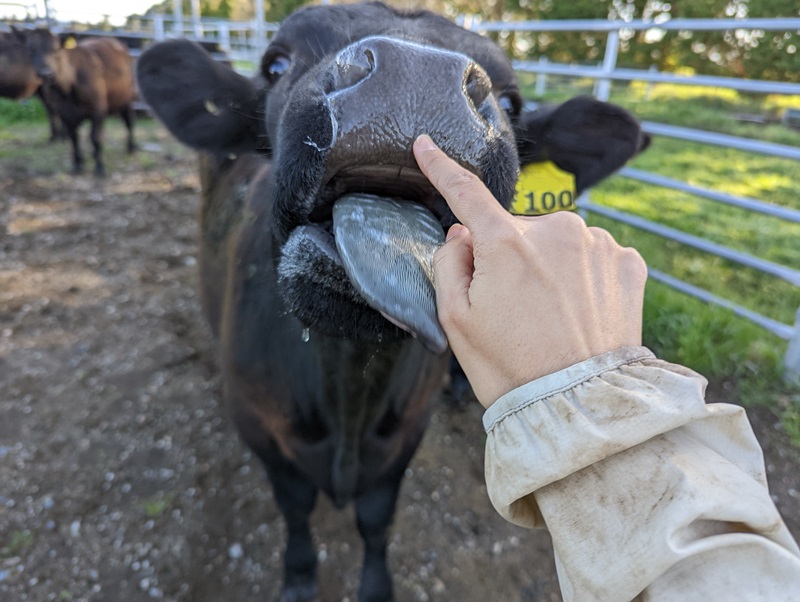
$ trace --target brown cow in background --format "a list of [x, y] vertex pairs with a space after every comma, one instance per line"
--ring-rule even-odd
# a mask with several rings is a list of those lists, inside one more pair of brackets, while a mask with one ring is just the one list
[[42, 86], [43, 81], [36, 73], [29, 52], [15, 30], [11, 32], [0, 32], [0, 97], [8, 98], [12, 100], [24, 100], [34, 95], [38, 96], [42, 102], [47, 113], [51, 132], [50, 142], [62, 138], [62, 128], [51, 99], [48, 98], [46, 92]]
[[83, 40], [74, 48], [61, 48], [58, 38], [45, 28], [14, 32], [25, 44], [37, 75], [42, 78], [45, 94], [52, 98], [55, 108], [73, 145], [73, 172], [82, 173], [84, 160], [78, 137], [78, 128], [83, 121], [91, 120], [91, 140], [93, 145], [96, 175], [101, 176], [105, 174], [102, 158], [102, 129], [105, 116], [115, 114], [120, 115], [128, 130], [128, 153], [135, 150], [133, 131], [135, 91], [131, 60], [125, 47], [114, 39], [95, 38]]
[[34, 70], [32, 62], [25, 46], [13, 32], [0, 32], [0, 96], [14, 100], [21, 100], [29, 98], [38, 90], [42, 82]]

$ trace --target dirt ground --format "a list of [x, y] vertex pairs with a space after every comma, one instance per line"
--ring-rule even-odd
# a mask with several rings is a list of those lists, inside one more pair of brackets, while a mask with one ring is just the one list
[[[44, 144], [44, 129], [18, 128], [0, 133], [0, 601], [80, 600], [133, 602], [154, 599], [197, 602], [277, 600], [284, 529], [261, 467], [239, 442], [225, 415], [212, 340], [200, 316], [195, 288], [198, 181], [193, 157], [151, 124], [139, 137], [143, 149], [133, 160], [123, 155], [121, 129], [109, 129], [106, 180], [66, 174], [67, 148]], [[541, 531], [524, 531], [503, 522], [490, 507], [482, 475], [484, 437], [477, 402], [460, 407], [443, 399], [437, 404], [432, 424], [403, 484], [389, 555], [398, 601], [560, 601], [548, 535]], [[324, 602], [355, 600], [362, 551], [351, 511], [338, 512], [321, 498], [313, 518]], [[761, 408], [751, 415], [765, 450], [773, 496], [794, 535], [800, 535], [800, 455], [788, 442], [773, 414]]]

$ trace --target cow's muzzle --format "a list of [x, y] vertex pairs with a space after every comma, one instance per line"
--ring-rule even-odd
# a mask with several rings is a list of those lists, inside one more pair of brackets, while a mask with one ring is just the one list
[[[343, 49], [313, 74], [314, 85], [290, 97], [280, 130], [292, 133], [279, 155], [278, 174], [291, 174], [278, 188], [276, 212], [286, 237], [280, 270], [283, 282], [297, 281], [298, 267], [309, 263], [309, 247], [315, 247], [330, 269], [343, 271], [360, 298], [390, 321], [417, 336], [431, 351], [442, 352], [447, 343], [437, 321], [431, 274], [431, 256], [455, 218], [444, 201], [419, 170], [411, 148], [418, 135], [427, 134], [450, 156], [482, 179], [501, 202], [509, 202], [515, 186], [518, 161], [510, 125], [492, 92], [491, 81], [480, 66], [463, 54], [408, 41], [379, 36], [366, 38]], [[290, 305], [302, 320], [301, 301]], [[410, 202], [420, 210], [405, 210]], [[286, 193], [295, 201], [286, 203]]]
[[330, 65], [324, 87], [331, 114], [332, 138], [326, 162], [326, 177], [331, 178], [341, 171], [367, 164], [417, 168], [411, 149], [414, 138], [422, 134], [430, 134], [449, 155], [480, 176], [488, 145], [498, 136], [504, 124], [502, 112], [491, 93], [491, 83], [484, 70], [465, 55], [412, 42], [384, 37], [370, 37], [352, 44], [338, 53]]

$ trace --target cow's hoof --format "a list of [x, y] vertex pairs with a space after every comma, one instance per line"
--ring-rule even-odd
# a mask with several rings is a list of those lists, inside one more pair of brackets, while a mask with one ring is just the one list
[[316, 583], [307, 583], [305, 584], [298, 584], [285, 587], [282, 594], [281, 602], [319, 602], [318, 591], [318, 587]]
[[392, 581], [385, 564], [382, 563], [362, 572], [360, 588], [358, 594], [358, 602], [392, 602], [393, 598], [393, 594]]

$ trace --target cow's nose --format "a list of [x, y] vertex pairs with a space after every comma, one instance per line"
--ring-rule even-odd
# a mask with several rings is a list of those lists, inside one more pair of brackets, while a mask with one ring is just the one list
[[368, 44], [352, 44], [339, 53], [336, 58], [331, 92], [338, 92], [355, 86], [371, 75], [375, 68], [375, 52]]
[[341, 50], [335, 57], [331, 82], [327, 91], [331, 96], [344, 91], [355, 92], [369, 81], [370, 97], [374, 97], [378, 89], [384, 89], [387, 96], [397, 97], [401, 88], [406, 95], [409, 91], [403, 87], [413, 86], [416, 95], [432, 102], [450, 101], [459, 89], [476, 113], [492, 91], [491, 81], [483, 69], [464, 54], [407, 41], [380, 36], [373, 36], [356, 42]]
[[502, 112], [494, 99], [491, 81], [485, 71], [467, 55], [410, 41], [382, 36], [374, 36], [357, 41], [337, 53], [326, 71], [323, 87], [331, 120], [331, 142], [314, 140], [318, 148], [327, 148], [326, 169], [330, 177], [345, 172], [348, 168], [365, 164], [400, 166], [416, 169], [417, 165], [411, 149], [414, 139], [421, 134], [430, 134], [446, 152], [476, 173], [481, 171], [481, 159], [487, 151], [487, 144], [505, 128]]
[[492, 88], [491, 83], [486, 73], [474, 63], [470, 63], [465, 74], [463, 89], [476, 111], [491, 93]]

